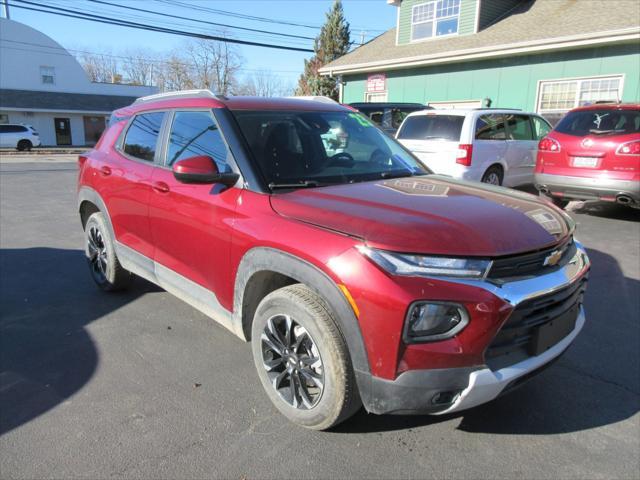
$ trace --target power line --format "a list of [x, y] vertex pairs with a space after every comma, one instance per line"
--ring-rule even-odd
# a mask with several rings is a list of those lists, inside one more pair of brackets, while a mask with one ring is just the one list
[[[58, 7], [52, 7], [25, 0], [11, 0], [11, 7], [44, 13], [71, 18], [79, 19], [101, 23], [169, 34], [188, 37], [219, 41], [225, 43], [230, 43], [292, 51], [296, 51], [309, 53], [313, 53], [312, 49], [257, 42], [229, 38], [193, 32], [143, 24], [135, 22], [120, 20], [114, 18], [84, 13], [78, 14], [74, 11]], [[23, 5], [17, 5], [12, 2], [18, 2], [39, 7], [44, 7], [51, 10], [44, 10], [41, 8], [28, 7]]]
[[314, 40], [314, 37], [309, 37], [263, 30], [220, 23], [213, 22], [176, 15], [129, 6], [121, 5], [100, 0], [86, 0], [95, 3], [107, 5], [129, 10], [152, 14], [160, 16], [186, 20], [200, 23], [228, 28], [279, 36], [309, 40]]
[[[58, 50], [60, 51], [50, 51], [32, 48], [23, 48], [12, 46], [6, 46], [2, 48], [28, 52], [33, 52], [44, 53], [53, 55], [68, 56], [70, 51], [76, 54], [83, 54], [100, 56], [124, 60], [130, 59], [134, 57], [145, 61], [150, 64], [176, 64], [191, 67], [198, 66], [194, 63], [179, 61], [169, 61], [134, 55], [117, 55], [101, 52], [95, 52], [61, 47], [35, 43], [12, 40], [0, 38], [0, 44], [3, 42], [8, 42], [23, 45]], [[247, 72], [261, 72], [265, 71], [275, 73], [300, 73], [300, 70], [274, 70], [256, 69], [239, 67], [237, 70]]]

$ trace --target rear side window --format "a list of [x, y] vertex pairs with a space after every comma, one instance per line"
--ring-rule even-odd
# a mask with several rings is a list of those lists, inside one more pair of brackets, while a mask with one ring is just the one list
[[227, 148], [211, 112], [207, 111], [179, 111], [175, 113], [171, 129], [167, 158], [167, 165], [171, 165], [179, 160], [196, 156], [208, 156], [215, 162], [220, 172], [230, 172], [231, 170], [227, 162]]
[[153, 113], [140, 114], [135, 117], [127, 131], [123, 146], [124, 152], [131, 156], [141, 160], [153, 162], [155, 155], [158, 138], [164, 115], [164, 112], [151, 112]]
[[590, 134], [597, 135], [612, 135], [640, 133], [640, 110], [590, 110], [570, 112], [556, 125], [555, 131], [565, 134], [576, 136], [585, 136]]
[[509, 138], [513, 140], [533, 140], [533, 136], [530, 117], [526, 115], [505, 115], [509, 131]]
[[504, 116], [501, 114], [488, 114], [486, 115], [481, 115], [476, 122], [475, 138], [481, 140], [505, 140], [507, 137]]
[[459, 141], [463, 123], [465, 117], [458, 115], [417, 115], [408, 117], [398, 133], [398, 139], [417, 140], [438, 140]]

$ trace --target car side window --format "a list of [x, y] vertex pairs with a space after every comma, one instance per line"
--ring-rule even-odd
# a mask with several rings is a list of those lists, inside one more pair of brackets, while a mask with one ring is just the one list
[[507, 124], [509, 129], [509, 139], [514, 140], [533, 140], [533, 136], [530, 118], [528, 115], [510, 115], [505, 115]]
[[479, 140], [506, 140], [507, 137], [504, 116], [501, 114], [488, 114], [482, 115], [477, 119], [476, 125], [475, 138]]
[[215, 162], [219, 172], [230, 172], [231, 169], [227, 162], [228, 151], [215, 119], [210, 111], [177, 111], [174, 115], [170, 133], [166, 164], [170, 166], [177, 161], [194, 156], [208, 156]]
[[123, 148], [124, 152], [133, 157], [144, 161], [153, 162], [155, 157], [157, 143], [164, 115], [164, 112], [153, 112], [149, 113], [136, 115], [128, 129], [123, 144]]
[[546, 136], [552, 129], [551, 125], [548, 122], [541, 118], [533, 115], [532, 120], [535, 137], [536, 140], [539, 140]]

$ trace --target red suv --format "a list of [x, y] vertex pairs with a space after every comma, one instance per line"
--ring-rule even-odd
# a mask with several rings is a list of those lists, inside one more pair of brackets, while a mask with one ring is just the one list
[[609, 201], [640, 208], [640, 104], [595, 104], [590, 106], [577, 108], [567, 113], [551, 132], [539, 142], [537, 160], [535, 171], [535, 183], [538, 190], [544, 194], [550, 196], [556, 205], [563, 207], [571, 199]]
[[467, 183], [432, 174], [407, 151], [360, 113], [339, 105], [295, 99], [225, 98], [204, 90], [146, 97], [114, 113], [97, 147], [79, 160], [78, 208], [86, 236], [86, 254], [93, 279], [104, 291], [125, 288], [135, 274], [155, 283], [204, 312], [251, 344], [257, 373], [271, 401], [289, 419], [308, 428], [326, 429], [349, 417], [362, 405], [373, 414], [416, 412], [439, 414], [459, 411], [491, 400], [527, 379], [571, 345], [584, 323], [582, 299], [590, 263], [583, 247], [573, 239], [574, 224], [567, 215], [536, 196], [492, 186]]

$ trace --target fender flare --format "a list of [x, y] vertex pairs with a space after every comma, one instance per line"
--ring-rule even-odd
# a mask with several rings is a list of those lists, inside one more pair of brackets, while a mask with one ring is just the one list
[[104, 216], [112, 239], [116, 239], [113, 227], [109, 213], [105, 203], [99, 193], [90, 187], [81, 187], [77, 196], [77, 209], [80, 213], [83, 202], [87, 201], [95, 205]]
[[239, 264], [235, 282], [234, 295], [234, 308], [233, 321], [235, 325], [236, 331], [243, 331], [246, 323], [253, 320], [243, 317], [243, 298], [246, 286], [253, 275], [262, 271], [270, 271], [284, 275], [304, 284], [322, 297], [334, 313], [339, 328], [347, 345], [353, 366], [357, 378], [363, 374], [368, 377], [370, 373], [368, 357], [358, 320], [355, 315], [352, 308], [333, 280], [324, 272], [310, 263], [286, 252], [272, 248], [264, 247], [255, 247], [246, 253]]

